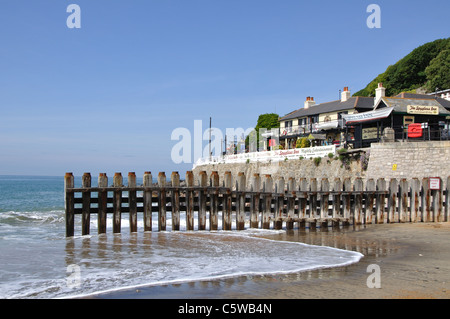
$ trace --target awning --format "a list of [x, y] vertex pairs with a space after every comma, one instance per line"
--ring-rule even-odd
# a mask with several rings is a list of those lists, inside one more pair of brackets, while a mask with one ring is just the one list
[[346, 124], [350, 124], [357, 123], [372, 121], [386, 118], [392, 113], [393, 109], [393, 107], [387, 107], [389, 108], [385, 108], [378, 110], [360, 113], [343, 115], [342, 116], [345, 121]]
[[337, 128], [339, 125], [339, 124], [338, 120], [333, 120], [335, 121], [331, 121], [320, 123], [314, 123], [313, 126], [314, 130], [318, 131], [323, 130], [328, 130]]

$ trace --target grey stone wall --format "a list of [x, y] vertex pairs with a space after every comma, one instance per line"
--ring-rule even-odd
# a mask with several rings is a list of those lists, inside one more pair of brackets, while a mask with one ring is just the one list
[[450, 174], [450, 141], [432, 141], [428, 142], [404, 142], [382, 143], [372, 144], [369, 163], [366, 175], [367, 178], [406, 178], [441, 177], [444, 181]]
[[[323, 157], [320, 164], [317, 167], [312, 159], [291, 159], [286, 161], [282, 161], [274, 163], [253, 163], [231, 164], [218, 164], [197, 166], [193, 171], [196, 177], [199, 171], [206, 171], [209, 177], [212, 171], [218, 171], [220, 179], [220, 185], [222, 185], [223, 178], [225, 171], [231, 171], [233, 179], [236, 177], [239, 172], [244, 172], [248, 183], [255, 173], [259, 173], [263, 180], [265, 174], [270, 174], [274, 181], [281, 176], [286, 180], [290, 177], [294, 177], [297, 181], [301, 178], [315, 178], [320, 181], [323, 178], [328, 178], [330, 181], [337, 177], [343, 179], [349, 177], [349, 178], [364, 177], [364, 172], [361, 168], [359, 161], [352, 162], [349, 170], [344, 167], [339, 159], [330, 159], [327, 157]], [[232, 181], [232, 185], [235, 185], [235, 180]]]

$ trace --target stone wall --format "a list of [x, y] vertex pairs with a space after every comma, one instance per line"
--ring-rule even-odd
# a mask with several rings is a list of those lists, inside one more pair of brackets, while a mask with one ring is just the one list
[[[263, 179], [265, 174], [270, 174], [274, 181], [281, 176], [286, 180], [290, 177], [294, 177], [297, 181], [301, 178], [315, 178], [319, 180], [326, 178], [332, 180], [337, 177], [343, 179], [347, 177], [351, 178], [364, 177], [365, 171], [362, 170], [359, 161], [352, 162], [349, 170], [344, 167], [339, 159], [330, 159], [327, 157], [323, 157], [320, 164], [316, 165], [313, 159], [290, 159], [286, 161], [282, 161], [273, 163], [261, 163], [223, 164], [216, 164], [197, 166], [193, 171], [196, 177], [200, 171], [206, 171], [209, 177], [212, 171], [218, 171], [221, 186], [225, 171], [230, 171], [232, 174], [232, 178], [235, 178], [239, 172], [244, 172], [248, 182], [254, 174], [258, 172]], [[235, 185], [234, 179], [231, 185]]]
[[375, 178], [383, 177], [387, 179], [392, 178], [406, 178], [441, 177], [444, 181], [450, 174], [450, 141], [432, 141], [428, 142], [402, 142], [382, 143], [372, 144], [370, 152], [370, 158], [368, 168], [366, 174], [367, 178]]
[[286, 161], [271, 163], [216, 164], [199, 166], [194, 169], [194, 176], [198, 176], [198, 172], [206, 171], [209, 177], [212, 171], [218, 171], [221, 185], [225, 171], [231, 171], [233, 178], [240, 172], [244, 172], [248, 182], [256, 172], [262, 177], [266, 174], [271, 174], [274, 180], [281, 176], [287, 180], [291, 176], [297, 180], [303, 177], [308, 179], [313, 178], [320, 180], [325, 177], [331, 180], [338, 177], [342, 179], [347, 178], [354, 180], [358, 176], [365, 180], [371, 178], [375, 179], [382, 178], [388, 179], [393, 178], [407, 178], [441, 177], [445, 181], [450, 174], [450, 141], [433, 141], [429, 142], [397, 142], [372, 144], [367, 171], [362, 169], [360, 161], [352, 160], [349, 169], [345, 168], [339, 159], [331, 159], [324, 157], [319, 165], [315, 165], [314, 159], [290, 159]]

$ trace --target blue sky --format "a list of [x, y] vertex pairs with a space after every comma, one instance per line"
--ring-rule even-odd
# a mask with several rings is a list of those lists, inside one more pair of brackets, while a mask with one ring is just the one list
[[[206, 130], [212, 117], [213, 126], [220, 129], [255, 126], [259, 114], [275, 112], [283, 115], [301, 107], [307, 96], [313, 96], [318, 103], [338, 99], [339, 89], [348, 86], [353, 93], [360, 90], [376, 76], [415, 48], [427, 42], [450, 36], [449, 0], [411, 1], [349, 0], [345, 1], [251, 0], [114, 0], [69, 0], [2, 0], [0, 7], [0, 174], [63, 175], [66, 171], [79, 175], [87, 171], [93, 174], [135, 171], [139, 176], [149, 169], [153, 173], [179, 171], [182, 176], [193, 164], [174, 164], [171, 158], [171, 149], [178, 142], [170, 140], [172, 131], [181, 126], [193, 131], [195, 120], [202, 120]], [[81, 7], [81, 29], [69, 29], [66, 24], [67, 6], [73, 2]], [[368, 29], [366, 7], [373, 2], [381, 7], [381, 29]]]

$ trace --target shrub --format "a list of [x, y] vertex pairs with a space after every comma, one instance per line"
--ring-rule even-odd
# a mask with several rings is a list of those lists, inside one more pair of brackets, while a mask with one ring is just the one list
[[314, 163], [316, 166], [320, 166], [319, 165], [321, 162], [322, 157], [321, 159], [321, 157], [318, 157], [314, 158]]

